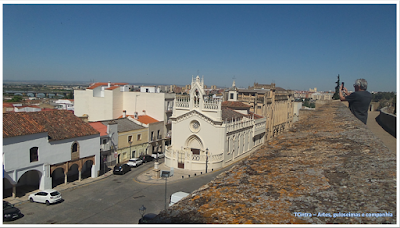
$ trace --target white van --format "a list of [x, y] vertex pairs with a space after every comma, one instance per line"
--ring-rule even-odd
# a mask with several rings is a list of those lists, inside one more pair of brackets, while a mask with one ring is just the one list
[[189, 195], [189, 193], [184, 192], [180, 191], [178, 192], [176, 192], [171, 195], [170, 202], [169, 206], [171, 206], [179, 201]]

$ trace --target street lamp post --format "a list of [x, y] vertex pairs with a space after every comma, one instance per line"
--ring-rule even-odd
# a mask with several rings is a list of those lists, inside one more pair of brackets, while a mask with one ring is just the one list
[[130, 148], [130, 155], [132, 158], [131, 149], [132, 140], [127, 141], [129, 142]]
[[164, 201], [165, 205], [165, 212], [167, 209], [167, 177], [163, 177], [165, 178], [165, 203]]
[[207, 174], [208, 162], [208, 148], [206, 148], [206, 172]]
[[165, 212], [167, 209], [167, 179], [170, 175], [170, 171], [162, 171], [161, 173], [161, 177], [164, 178], [165, 178]]

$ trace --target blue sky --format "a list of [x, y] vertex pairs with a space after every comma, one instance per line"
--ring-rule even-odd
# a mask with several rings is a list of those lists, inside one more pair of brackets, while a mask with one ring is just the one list
[[255, 82], [266, 84], [274, 82], [277, 86], [287, 89], [307, 90], [315, 87], [319, 90], [334, 90], [338, 73], [349, 89], [357, 78], [365, 78], [369, 83], [368, 91], [396, 91], [396, 57], [397, 53], [396, 40], [396, 5], [359, 4], [355, 5], [344, 4], [294, 5], [260, 4], [256, 5], [232, 4], [207, 5], [199, 4], [173, 5], [104, 4], [72, 5], [4, 5], [3, 6], [3, 80], [57, 80], [144, 83], [189, 85], [193, 74], [203, 76], [207, 85], [230, 86], [234, 76], [237, 87], [249, 87]]

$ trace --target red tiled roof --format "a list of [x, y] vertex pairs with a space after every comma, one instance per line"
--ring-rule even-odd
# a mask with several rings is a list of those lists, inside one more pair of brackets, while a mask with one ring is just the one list
[[222, 112], [222, 120], [227, 120], [229, 121], [233, 119], [242, 119], [245, 115], [242, 114], [234, 110], [227, 107], [223, 107], [221, 108]]
[[14, 107], [12, 103], [3, 102], [3, 107], [12, 107], [13, 108]]
[[[96, 88], [100, 86], [108, 86], [108, 83], [99, 82], [95, 83], [86, 89], [92, 89]], [[115, 86], [126, 85], [129, 83], [110, 83], [111, 86]]]
[[95, 129], [100, 132], [100, 136], [104, 136], [107, 135], [107, 126], [100, 122], [90, 122], [89, 125], [90, 125]]
[[248, 118], [249, 117], [255, 116], [254, 117], [254, 119], [258, 119], [265, 118], [263, 116], [256, 114], [252, 112], [249, 112]]
[[225, 101], [221, 103], [222, 108], [223, 107], [236, 108], [250, 108], [251, 106], [245, 104], [239, 101]]
[[[147, 115], [140, 115], [137, 120], [142, 123], [147, 124], [152, 123], [159, 122], [159, 121]], [[126, 117], [129, 117], [134, 118], [134, 115], [126, 115]], [[123, 118], [123, 115], [122, 115], [117, 118], [119, 119]]]
[[110, 86], [109, 88], [105, 88], [105, 90], [113, 90], [117, 88], [119, 88], [119, 86]]
[[46, 129], [34, 119], [30, 117], [32, 113], [21, 112], [19, 113], [12, 112], [8, 113], [3, 113], [3, 138], [19, 136], [33, 134], [46, 132]]
[[86, 123], [69, 111], [63, 110], [56, 110], [52, 111], [19, 113], [3, 113], [3, 137], [12, 137], [44, 132], [48, 132], [49, 141], [61, 140], [99, 134], [101, 133], [96, 130], [87, 123]]
[[152, 123], [159, 122], [159, 121], [147, 115], [141, 115], [139, 116], [138, 117], [138, 121], [142, 123], [147, 124]]

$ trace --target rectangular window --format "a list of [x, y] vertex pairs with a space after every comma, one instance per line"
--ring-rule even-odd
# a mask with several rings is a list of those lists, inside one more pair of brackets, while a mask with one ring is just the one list
[[128, 136], [128, 143], [131, 142], [132, 142], [132, 135]]
[[38, 147], [34, 147], [30, 149], [30, 162], [34, 162], [38, 161]]
[[106, 144], [107, 142], [106, 138], [105, 140], [104, 138], [102, 141], [102, 144]]
[[158, 130], [157, 133], [157, 139], [161, 139], [160, 134], [160, 130]]
[[195, 155], [199, 155], [200, 153], [200, 149], [197, 149], [191, 148], [191, 150], [194, 156]]
[[139, 134], [137, 136], [137, 141], [141, 141], [142, 140], [142, 136], [143, 135]]
[[149, 141], [155, 141], [154, 136], [154, 132], [152, 130], [151, 135], [151, 140]]

